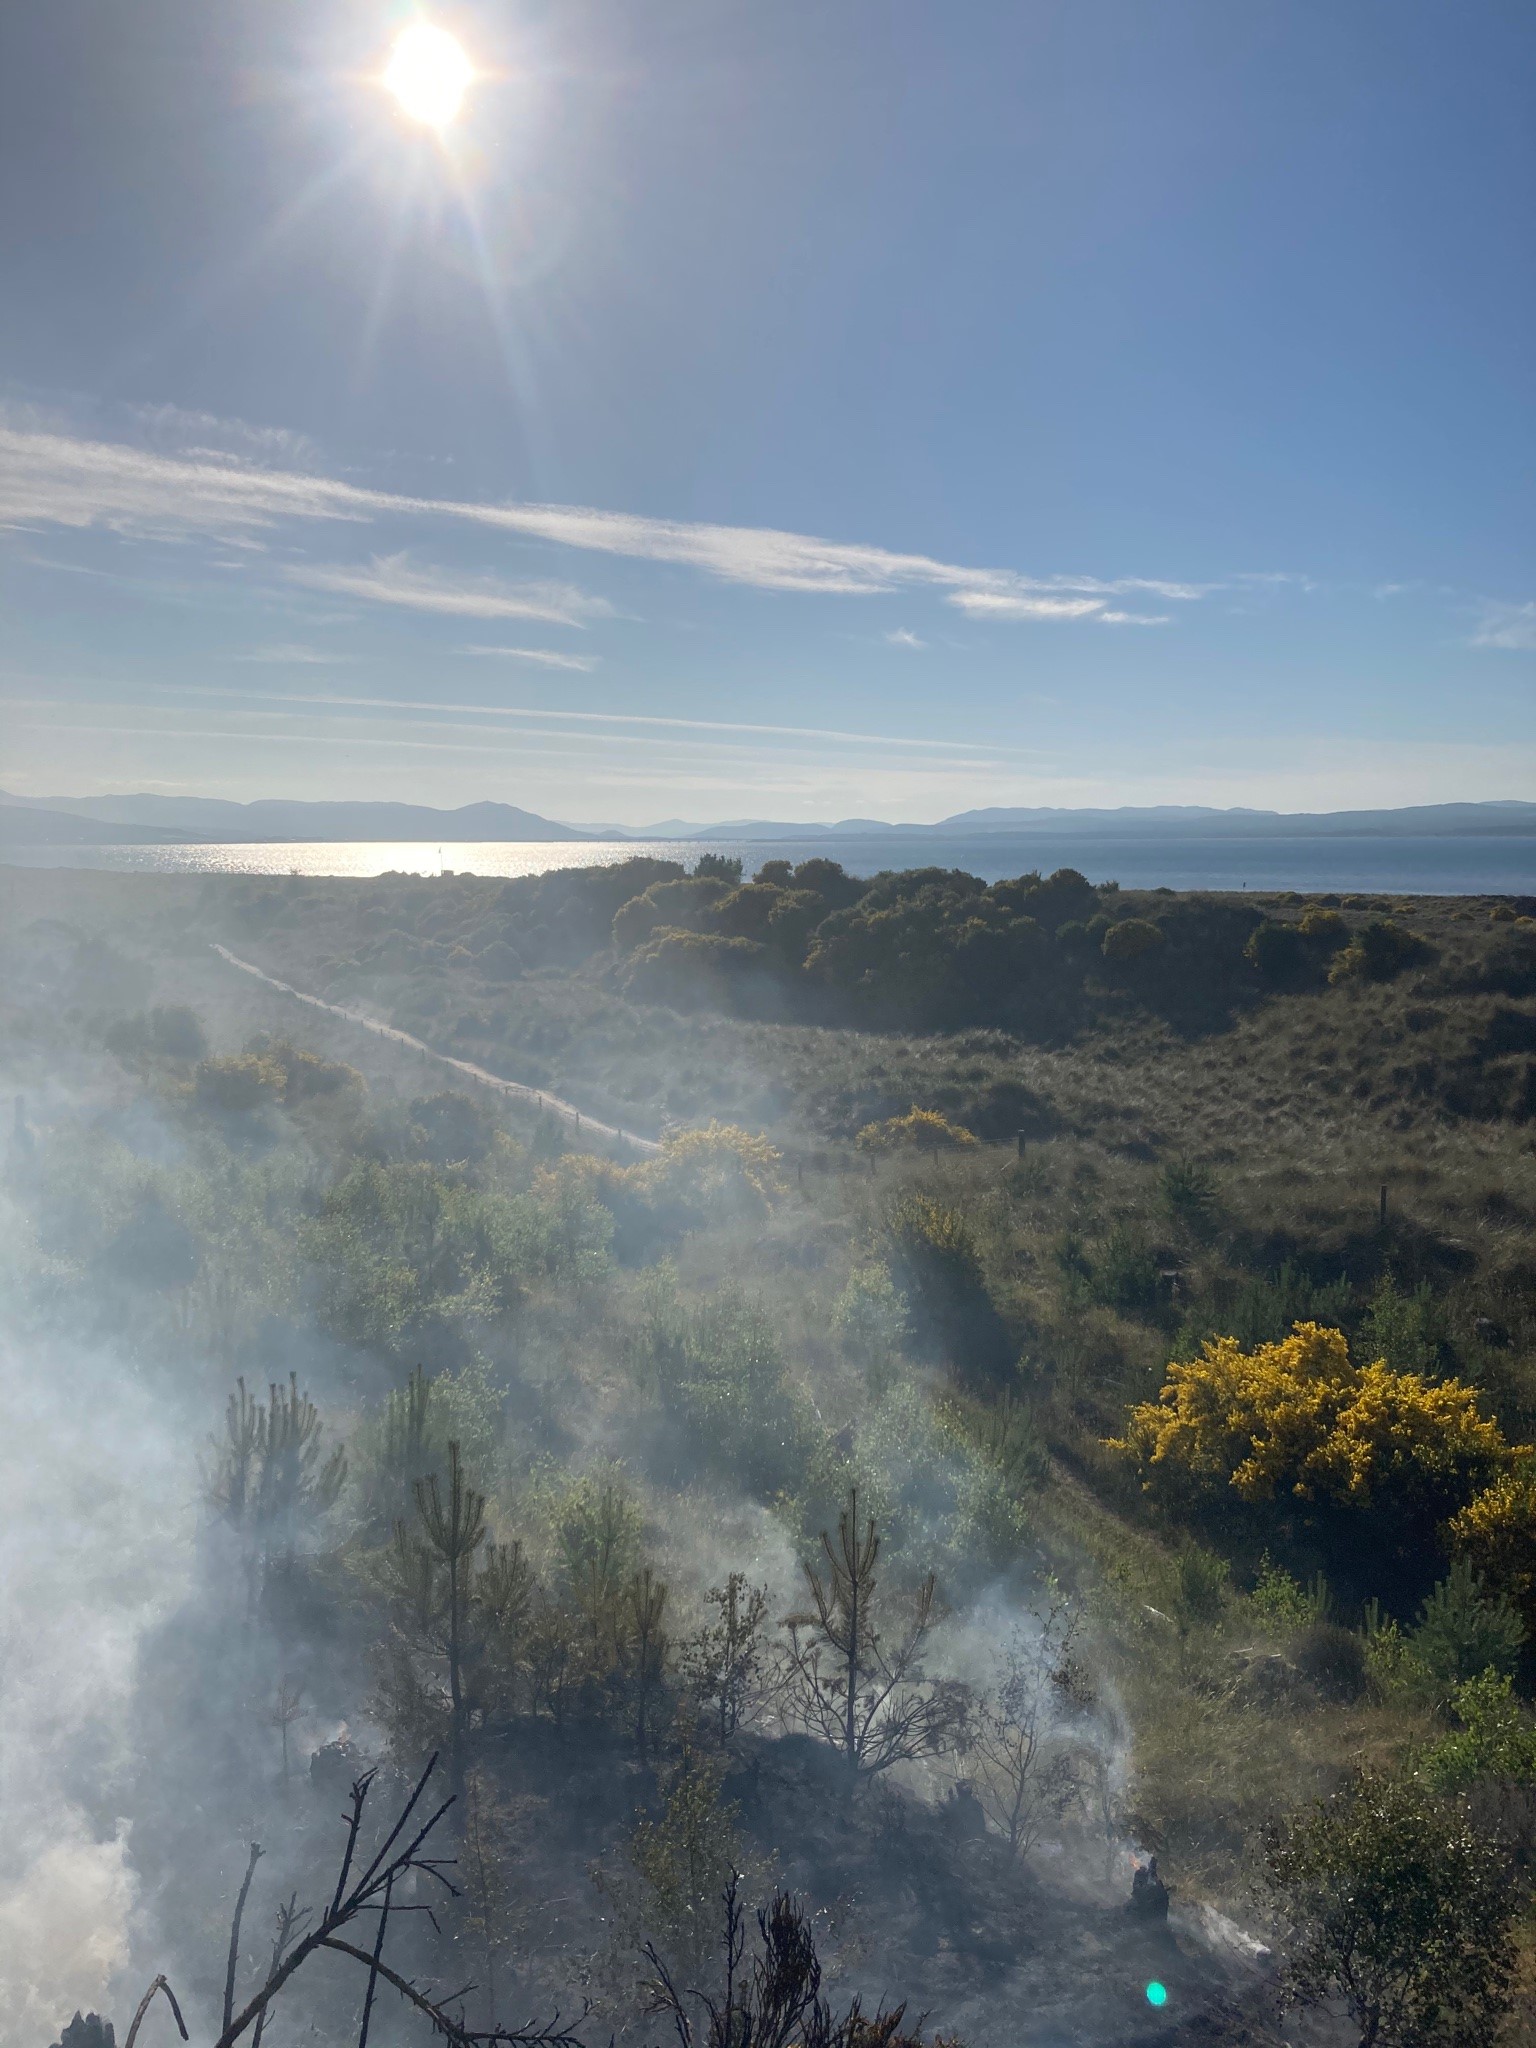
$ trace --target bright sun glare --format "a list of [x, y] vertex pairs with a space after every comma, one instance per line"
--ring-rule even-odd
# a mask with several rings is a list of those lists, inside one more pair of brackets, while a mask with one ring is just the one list
[[420, 22], [404, 30], [396, 42], [382, 80], [409, 118], [438, 129], [447, 126], [458, 114], [473, 73], [468, 57], [456, 39], [442, 28]]

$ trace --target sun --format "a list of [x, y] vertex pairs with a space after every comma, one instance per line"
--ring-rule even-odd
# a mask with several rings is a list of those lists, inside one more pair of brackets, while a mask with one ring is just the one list
[[396, 42], [381, 80], [408, 117], [427, 126], [442, 130], [457, 117], [474, 72], [464, 49], [450, 33], [429, 23], [416, 23], [403, 31]]

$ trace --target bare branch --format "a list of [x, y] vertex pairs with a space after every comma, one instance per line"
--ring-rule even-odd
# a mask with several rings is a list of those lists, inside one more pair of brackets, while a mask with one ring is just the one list
[[380, 1973], [380, 1961], [385, 1940], [391, 1906], [391, 1898], [394, 1880], [392, 1872], [386, 1882], [383, 1904], [380, 1911], [357, 2048], [366, 2048], [378, 1978]]
[[[445, 2009], [381, 1960], [376, 1970], [397, 1992], [431, 2020], [437, 2031], [457, 2048], [586, 2048], [580, 2037], [560, 2028], [558, 2013], [546, 2027], [478, 2030], [466, 2028], [447, 2013]], [[338, 1937], [326, 1936], [317, 1944], [347, 1955], [372, 1968], [375, 1960], [369, 1953]]]
[[[286, 1904], [279, 1907], [269, 1977], [276, 1971], [291, 1940], [301, 1922], [309, 1917], [308, 1910], [299, 1908], [296, 1894], [292, 1894]], [[253, 2048], [260, 2048], [267, 2012], [265, 2007], [258, 2017], [253, 2042]]]
[[353, 1782], [351, 1790], [351, 1811], [349, 1817], [349, 1831], [330, 1911], [333, 1916], [340, 1908], [350, 1870], [363, 1809], [374, 1775], [373, 1770]]
[[[365, 1871], [352, 1896], [359, 1897], [362, 1891], [384, 1862], [392, 1846], [402, 1833], [424, 1790], [438, 1762], [438, 1752], [433, 1751], [410, 1797], [385, 1841]], [[336, 1912], [342, 1904], [342, 1889], [339, 1885], [331, 1911]], [[365, 1796], [372, 1777], [372, 1773], [360, 1782]], [[446, 1806], [428, 1824], [423, 1834], [432, 1828]], [[342, 1884], [346, 1880], [344, 1870]]]
[[240, 1932], [244, 1908], [256, 1865], [262, 1854], [261, 1846], [253, 1842], [250, 1846], [248, 1865], [238, 1894], [232, 1921], [228, 1954], [223, 2007], [223, 2026], [227, 2031], [232, 2018]]
[[[305, 1936], [294, 1939], [307, 1915], [293, 1896], [279, 1911], [268, 1977], [238, 2015], [233, 2008], [243, 1913], [260, 1848], [254, 1843], [235, 1909], [226, 1974], [223, 2028], [212, 2048], [232, 2048], [255, 2026], [252, 2048], [258, 2048], [269, 2007], [297, 1971], [320, 1949], [329, 1948], [361, 1962], [370, 1973], [359, 2048], [366, 2048], [378, 1981], [380, 1977], [432, 2022], [435, 2032], [455, 2048], [585, 2048], [578, 2035], [560, 2025], [559, 2013], [543, 2026], [471, 2028], [447, 2009], [463, 1992], [435, 1998], [417, 1988], [382, 1959], [391, 1912], [426, 1910], [416, 1904], [395, 1908], [392, 1896], [397, 1880], [408, 1873], [427, 1873], [453, 1896], [459, 1895], [443, 1871], [447, 1860], [419, 1853], [453, 1802], [448, 1799], [419, 1826], [402, 1847], [398, 1846], [437, 1763], [432, 1757], [380, 1849], [348, 1889], [348, 1882], [373, 1774], [354, 1782], [340, 1879], [328, 1912]], [[188, 2038], [180, 2011], [163, 1975], [151, 1985], [137, 2011], [125, 2048], [133, 2048], [143, 2018], [157, 1990], [164, 1990], [184, 2040]], [[369, 1910], [380, 1913], [372, 1953], [341, 1937], [341, 1930]]]
[[162, 1973], [154, 1979], [141, 2000], [128, 2029], [124, 2048], [134, 2048], [142, 2022], [157, 1992], [162, 1992], [170, 2005], [182, 2040], [187, 2041], [189, 2037], [177, 2000], [166, 1977]]

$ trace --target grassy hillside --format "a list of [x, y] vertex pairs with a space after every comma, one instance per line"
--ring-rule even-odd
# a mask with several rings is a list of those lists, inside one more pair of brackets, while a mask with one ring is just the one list
[[[4, 1048], [18, 1116], [7, 1157], [12, 1293], [37, 1344], [104, 1346], [217, 1436], [228, 1389], [300, 1374], [350, 1469], [285, 1568], [257, 1571], [262, 1657], [302, 1669], [319, 1722], [350, 1721], [401, 1764], [429, 1739], [458, 1740], [439, 1662], [409, 1633], [389, 1577], [390, 1517], [416, 1513], [390, 1459], [413, 1369], [426, 1372], [438, 1475], [452, 1434], [500, 1544], [518, 1543], [538, 1591], [464, 1741], [512, 1848], [505, 1941], [535, 1988], [590, 1981], [609, 2025], [634, 2025], [633, 1972], [604, 1945], [625, 1915], [662, 1913], [653, 1847], [703, 1802], [761, 1876], [775, 1866], [831, 1913], [839, 1983], [913, 1999], [974, 2043], [1017, 2038], [1018, 2000], [1067, 1993], [1019, 1917], [1086, 1912], [1056, 1932], [1105, 1999], [1084, 2039], [1129, 2027], [1113, 1992], [1129, 1852], [1158, 1850], [1178, 1904], [1254, 1919], [1266, 1824], [1362, 1765], [1417, 1767], [1476, 1796], [1530, 1851], [1536, 1766], [1521, 1762], [1536, 1615], [1515, 1519], [1455, 1533], [1469, 1504], [1520, 1496], [1536, 1431], [1536, 925], [1502, 902], [1189, 899], [1027, 879], [991, 892], [950, 877], [883, 880], [876, 893], [833, 875], [686, 878], [632, 867], [536, 881], [221, 882], [36, 874], [4, 877]], [[782, 1621], [853, 1489], [880, 1526], [886, 1596], [910, 1604], [935, 1573], [935, 1621], [914, 1695], [939, 1712], [954, 1685], [981, 1717], [866, 1785], [837, 1841], [816, 1817], [817, 1735], [783, 1708], [795, 1685]], [[217, 961], [213, 939], [281, 978], [665, 1141], [656, 1160], [606, 1158], [560, 1127], [461, 1086], [428, 1059], [273, 994]], [[1003, 1850], [982, 1727], [1012, 1629], [1044, 1657], [1053, 1789], [1020, 1862]], [[732, 1571], [763, 1587], [774, 1693], [695, 1781], [692, 1670]], [[629, 1570], [667, 1584], [667, 1644], [649, 1678], [629, 1621], [593, 1623], [579, 1563], [606, 1514]], [[1171, 1365], [1199, 1374], [1222, 1338], [1236, 1356], [1191, 1463], [1149, 1453]], [[800, 921], [773, 963], [664, 981], [657, 932], [732, 943], [748, 916]], [[1270, 2024], [1189, 1920], [1190, 1991], [1218, 2039]], [[1237, 1482], [1238, 1378], [1277, 1431], [1269, 1485]], [[143, 1852], [211, 1941], [185, 1837], [157, 1821]], [[248, 1725], [223, 1809], [270, 1796], [273, 1745]], [[1348, 1361], [1308, 1380], [1285, 1347], [1298, 1323], [1342, 1333]], [[954, 1849], [959, 1780], [992, 1801], [977, 1863]], [[893, 991], [920, 941], [943, 966], [911, 1016]], [[861, 919], [862, 975], [830, 977], [824, 961]], [[213, 1752], [173, 1711], [180, 1770]], [[879, 1903], [895, 1841], [909, 1889]], [[158, 1814], [167, 1766], [151, 1762], [140, 1796]], [[171, 1630], [162, 1649], [174, 1670], [194, 1637]]]

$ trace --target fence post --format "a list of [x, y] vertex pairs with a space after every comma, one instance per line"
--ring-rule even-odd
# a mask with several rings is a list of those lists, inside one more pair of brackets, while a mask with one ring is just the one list
[[1016, 1141], [1017, 1157], [1021, 1160], [1025, 1157], [1026, 1143], [1026, 1134], [1022, 1129], [1016, 1132]]
[[1379, 1226], [1385, 1229], [1388, 1219], [1388, 1188], [1386, 1184], [1382, 1184], [1379, 1193]]

